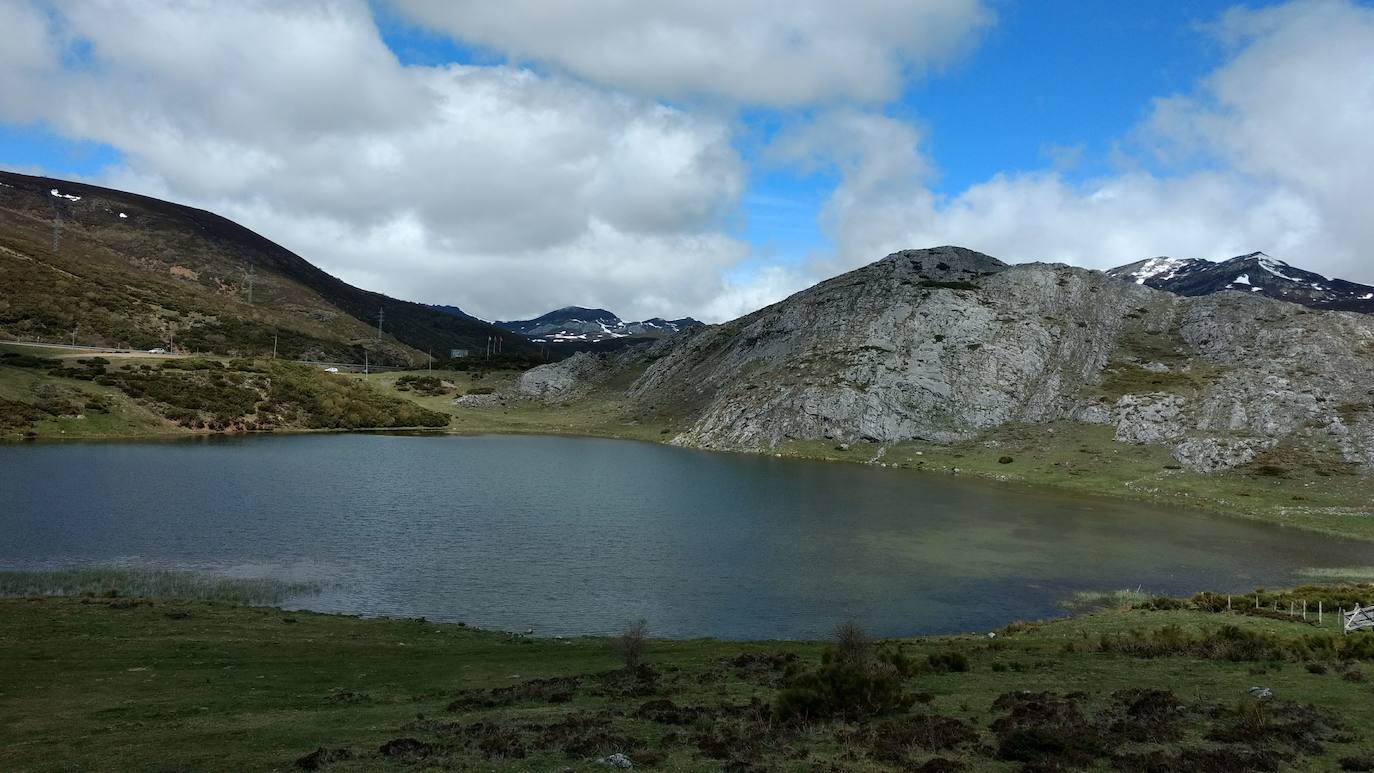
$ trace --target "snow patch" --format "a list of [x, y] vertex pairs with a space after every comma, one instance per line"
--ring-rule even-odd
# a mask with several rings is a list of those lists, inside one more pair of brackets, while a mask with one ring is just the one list
[[1360, 300], [1370, 300], [1374, 299], [1374, 293], [1370, 293], [1360, 297]]
[[81, 197], [69, 194], [61, 194], [57, 188], [55, 188], [50, 190], [50, 194], [55, 197], [64, 198], [73, 201], [79, 201]]
[[1188, 263], [1187, 259], [1175, 258], [1153, 258], [1146, 261], [1142, 267], [1129, 275], [1136, 280], [1137, 284], [1144, 285], [1147, 280], [1158, 277], [1166, 280], [1174, 278], [1177, 274], [1179, 268]]
[[1284, 274], [1282, 270], [1290, 268], [1287, 264], [1267, 257], [1261, 257], [1258, 261], [1261, 268], [1270, 273], [1281, 278], [1291, 281], [1302, 281]]
[[128, 217], [126, 213], [121, 212], [117, 214], [120, 219], [127, 219], [127, 216]]
[[1245, 285], [1249, 286], [1251, 283], [1249, 279], [1248, 274], [1242, 274], [1232, 281], [1232, 284]]

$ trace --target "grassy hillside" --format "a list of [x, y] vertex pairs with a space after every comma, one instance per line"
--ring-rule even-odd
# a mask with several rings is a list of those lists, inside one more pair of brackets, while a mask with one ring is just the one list
[[110, 359], [102, 356], [53, 358], [0, 347], [0, 434], [7, 438], [98, 438], [185, 434], [195, 432], [253, 432], [283, 430], [334, 430], [447, 426], [450, 417], [374, 388], [364, 379], [324, 372], [320, 368], [271, 360], [127, 357]]
[[[361, 363], [365, 349], [375, 362], [399, 364], [422, 362], [427, 349], [439, 354], [454, 348], [482, 348], [488, 335], [504, 335], [507, 350], [535, 351], [518, 336], [477, 321], [450, 316], [426, 307], [350, 286], [282, 247], [237, 224], [211, 213], [142, 196], [76, 183], [0, 171], [0, 337], [153, 348], [160, 347], [221, 354], [260, 356], [271, 352], [275, 333], [279, 357]], [[375, 337], [378, 310], [385, 310], [384, 337]]]
[[[1040, 624], [1016, 624], [995, 633], [869, 642], [851, 635], [841, 642], [648, 641], [640, 665], [630, 670], [611, 639], [535, 639], [418, 620], [370, 620], [200, 602], [120, 597], [0, 599], [0, 768], [8, 770], [606, 770], [597, 760], [618, 753], [649, 770], [1011, 771], [1080, 770], [1217, 771], [1370, 769], [1374, 704], [1370, 699], [1374, 634], [1336, 635], [1329, 614], [1323, 629], [1291, 619], [1209, 611], [1169, 601]], [[1269, 688], [1272, 697], [1252, 698], [1251, 687]]]

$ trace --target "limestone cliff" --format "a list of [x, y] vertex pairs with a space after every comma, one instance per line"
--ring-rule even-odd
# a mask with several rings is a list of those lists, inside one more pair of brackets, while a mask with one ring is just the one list
[[1010, 265], [958, 246], [898, 252], [730, 323], [680, 333], [645, 350], [598, 364], [583, 360], [530, 371], [530, 392], [548, 395], [550, 383], [569, 398], [637, 359], [644, 371], [623, 396], [635, 410], [683, 417], [688, 427], [673, 442], [703, 448], [766, 450], [786, 440], [864, 441], [886, 445], [908, 440], [955, 442], [977, 437], [1003, 425], [1077, 421], [1114, 424], [1121, 443], [1168, 443], [1182, 465], [1198, 471], [1220, 470], [1249, 462], [1261, 451], [1280, 445], [1374, 467], [1374, 318], [1351, 313], [1321, 312], [1236, 292], [1185, 298], [1088, 270], [1053, 264]]

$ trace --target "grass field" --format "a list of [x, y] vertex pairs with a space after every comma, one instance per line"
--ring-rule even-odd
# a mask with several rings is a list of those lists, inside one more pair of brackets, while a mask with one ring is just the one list
[[[814, 677], [829, 646], [818, 642], [653, 641], [638, 671], [627, 671], [608, 640], [528, 638], [418, 620], [368, 620], [203, 602], [121, 599], [0, 599], [0, 769], [22, 771], [111, 770], [294, 770], [301, 763], [329, 770], [605, 770], [596, 759], [623, 752], [640, 768], [674, 771], [739, 770], [1334, 770], [1366, 760], [1374, 742], [1374, 689], [1364, 676], [1374, 663], [1280, 652], [1134, 653], [1120, 645], [1103, 647], [1103, 637], [1205, 637], [1227, 628], [1282, 643], [1330, 636], [1300, 622], [1204, 612], [1112, 609], [1043, 624], [1019, 624], [997, 633], [881, 642], [867, 649], [865, 669], [893, 682], [898, 698], [872, 712], [785, 718], [779, 694]], [[1250, 687], [1268, 687], [1273, 699], [1253, 701]]]

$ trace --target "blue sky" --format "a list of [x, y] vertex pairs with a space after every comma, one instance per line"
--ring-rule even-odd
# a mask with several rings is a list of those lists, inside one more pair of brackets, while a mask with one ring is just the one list
[[[1143, 119], [1153, 97], [1187, 89], [1221, 60], [1222, 50], [1204, 31], [1232, 2], [1142, 3], [1128, 9], [1114, 4], [1057, 1], [1039, 3], [996, 2], [997, 24], [982, 34], [975, 52], [916, 80], [883, 112], [917, 122], [929, 132], [926, 148], [938, 168], [929, 185], [939, 193], [952, 194], [1001, 172], [1038, 169], [1052, 162], [1052, 150], [1060, 147], [1078, 155], [1081, 161], [1065, 170], [1070, 177], [1081, 178], [1109, 171], [1111, 146]], [[751, 168], [748, 190], [727, 226], [749, 243], [758, 262], [798, 261], [827, 244], [815, 218], [839, 176], [830, 170], [789, 170], [758, 162], [759, 150], [787, 113], [756, 109], [740, 118], [748, 128], [738, 146]], [[0, 125], [0, 166], [42, 170], [51, 176], [91, 176], [120, 159], [120, 152], [107, 144], [66, 139], [41, 124]], [[382, 38], [402, 63], [431, 66], [452, 63], [487, 65], [508, 63], [508, 57], [484, 47], [463, 44], [405, 19], [387, 3], [371, 3]]]
[[[956, 242], [1012, 260], [1047, 259], [1100, 268], [1162, 253], [1217, 258], [1258, 248], [1325, 273], [1374, 282], [1368, 219], [1348, 205], [1367, 190], [1374, 152], [1364, 133], [1374, 7], [1360, 0], [1117, 3], [989, 0], [835, 4], [799, 0], [810, 12], [780, 19], [769, 0], [545, 5], [536, 0], [327, 0], [307, 6], [258, 1], [194, 9], [164, 0], [97, 6], [19, 0], [0, 11], [16, 42], [0, 57], [0, 167], [106, 183], [222, 211], [359, 285], [508, 318], [566, 304], [612, 307], [627, 314], [726, 317], [894, 249]], [[489, 279], [498, 266], [521, 266], [522, 295]], [[407, 192], [442, 187], [430, 200], [407, 201]], [[1312, 122], [1310, 116], [1351, 114], [1348, 121]], [[246, 59], [243, 39], [259, 41]]]

